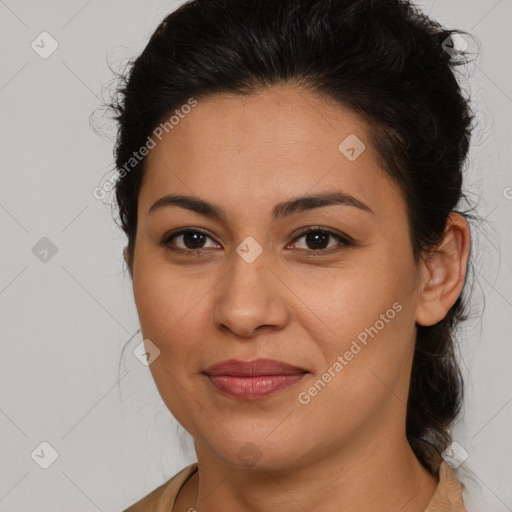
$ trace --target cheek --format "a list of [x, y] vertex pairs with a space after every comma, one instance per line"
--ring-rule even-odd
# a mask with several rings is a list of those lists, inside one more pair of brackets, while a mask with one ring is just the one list
[[198, 318], [204, 318], [204, 306], [200, 299], [206, 294], [190, 283], [190, 282], [170, 271], [169, 267], [147, 264], [140, 258], [138, 267], [134, 272], [133, 286], [135, 302], [144, 339], [150, 339], [160, 350], [159, 356], [152, 362], [149, 368], [158, 391], [167, 407], [180, 424], [189, 425], [194, 414], [194, 407], [191, 408], [191, 397], [198, 398], [198, 393], [191, 385], [191, 376], [197, 369], [198, 354], [201, 354], [200, 346], [205, 334]]
[[[201, 303], [201, 297], [205, 294], [191, 293], [186, 293], [176, 286], [170, 287], [165, 286], [166, 282], [161, 276], [152, 288], [150, 280], [146, 280], [144, 284], [134, 290], [135, 300], [143, 336], [157, 345], [161, 352], [161, 359], [166, 365], [179, 366], [180, 362], [187, 359], [188, 354], [198, 350], [197, 345], [204, 337], [204, 330], [201, 319], [205, 317], [204, 307]], [[190, 358], [189, 363], [195, 360]]]
[[[390, 331], [389, 324], [396, 323], [397, 309], [402, 309], [394, 303], [401, 304], [409, 288], [407, 283], [410, 279], [404, 267], [401, 271], [386, 262], [385, 256], [377, 258], [354, 260], [342, 268], [336, 269], [324, 269], [307, 272], [303, 272], [300, 278], [289, 276], [290, 284], [302, 304], [302, 317], [299, 321], [318, 334], [317, 340], [326, 352], [338, 351], [353, 339], [377, 323], [378, 332]], [[364, 334], [360, 337], [364, 342]]]
[[[298, 322], [307, 327], [309, 335], [322, 353], [320, 373], [321, 382], [316, 386], [319, 394], [324, 395], [317, 405], [321, 408], [322, 402], [327, 408], [329, 400], [334, 400], [348, 410], [356, 411], [363, 407], [371, 407], [394, 387], [397, 382], [402, 382], [414, 344], [414, 295], [410, 293], [414, 283], [413, 268], [405, 262], [395, 263], [384, 255], [373, 262], [359, 263], [357, 267], [341, 270], [337, 273], [331, 272], [329, 279], [324, 278], [322, 288], [312, 287], [313, 283], [303, 279], [298, 294], [306, 305]], [[314, 389], [302, 389], [309, 395], [317, 393]]]
[[[399, 301], [394, 301], [392, 293], [388, 300], [382, 299], [373, 303], [367, 302], [367, 306], [363, 311], [346, 302], [344, 310], [338, 310], [338, 318], [333, 315], [329, 320], [337, 337], [326, 328], [315, 341], [321, 347], [323, 364], [314, 375], [297, 390], [296, 418], [303, 418], [305, 428], [310, 418], [315, 418], [315, 425], [321, 425], [326, 439], [348, 439], [362, 428], [382, 419], [387, 403], [396, 412], [395, 417], [399, 417], [407, 402], [409, 362], [412, 356], [414, 333], [411, 327], [412, 316]], [[316, 434], [311, 431], [309, 438], [312, 448], [315, 444]]]

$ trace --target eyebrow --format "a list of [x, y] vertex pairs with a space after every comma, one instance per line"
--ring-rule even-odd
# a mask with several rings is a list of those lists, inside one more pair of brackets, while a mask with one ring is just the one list
[[[360, 200], [349, 194], [342, 192], [331, 192], [322, 194], [308, 195], [294, 198], [278, 204], [273, 208], [272, 215], [275, 221], [295, 213], [328, 206], [339, 205], [354, 207], [374, 215], [373, 210], [367, 205]], [[152, 214], [156, 211], [171, 206], [175, 206], [190, 210], [202, 215], [215, 218], [225, 222], [227, 217], [225, 211], [220, 207], [205, 200], [190, 196], [170, 194], [162, 197], [155, 202], [148, 211], [148, 215]]]

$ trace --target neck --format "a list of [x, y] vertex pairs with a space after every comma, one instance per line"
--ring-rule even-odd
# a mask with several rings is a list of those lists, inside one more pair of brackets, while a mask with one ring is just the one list
[[196, 442], [199, 470], [182, 489], [175, 504], [174, 512], [187, 512], [194, 509], [201, 512], [223, 512], [227, 510], [250, 510], [256, 512], [264, 512], [274, 509], [284, 512], [295, 512], [299, 510], [314, 510], [318, 512], [341, 510], [364, 512], [374, 512], [377, 507], [380, 512], [424, 512], [436, 489], [439, 479], [424, 468], [414, 454], [405, 437], [396, 439], [374, 436], [360, 432], [356, 439], [352, 439], [336, 449], [329, 448], [328, 453], [309, 454], [285, 469], [275, 470], [252, 468], [231, 464], [224, 459], [213, 457], [210, 450]]

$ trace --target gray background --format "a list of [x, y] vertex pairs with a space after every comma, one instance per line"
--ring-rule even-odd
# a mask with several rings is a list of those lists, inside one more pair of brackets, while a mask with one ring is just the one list
[[[108, 199], [99, 202], [91, 193], [112, 168], [112, 128], [105, 124], [102, 138], [91, 129], [89, 116], [101, 103], [102, 90], [112, 78], [107, 61], [117, 69], [125, 60], [138, 54], [161, 19], [181, 2], [118, 0], [72, 0], [68, 1], [0, 0], [0, 126], [2, 186], [0, 190], [0, 309], [2, 348], [0, 363], [0, 512], [122, 510], [195, 460], [192, 444], [162, 403], [148, 369], [132, 353], [141, 340], [129, 277], [122, 262], [123, 236], [112, 220]], [[475, 283], [471, 318], [460, 331], [460, 344], [467, 386], [463, 420], [456, 425], [455, 438], [468, 455], [456, 473], [466, 486], [464, 496], [470, 511], [512, 511], [512, 446], [511, 325], [512, 311], [512, 252], [510, 221], [512, 214], [512, 145], [510, 141], [512, 102], [511, 32], [512, 0], [435, 0], [418, 4], [449, 28], [465, 29], [477, 36], [481, 54], [460, 79], [465, 89], [471, 94], [479, 125], [474, 132], [466, 188], [486, 222], [475, 231]], [[45, 30], [60, 46], [45, 60], [30, 45], [35, 40], [40, 53], [52, 48]], [[51, 461], [52, 449], [40, 443], [47, 441], [59, 456], [46, 470], [39, 465]], [[130, 341], [121, 359], [121, 348]]]

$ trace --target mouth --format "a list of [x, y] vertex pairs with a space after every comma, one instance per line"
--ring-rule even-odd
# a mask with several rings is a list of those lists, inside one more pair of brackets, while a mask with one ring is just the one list
[[215, 389], [222, 394], [240, 399], [251, 400], [262, 398], [285, 390], [296, 384], [309, 372], [302, 368], [279, 361], [268, 359], [259, 359], [251, 361], [243, 361], [231, 359], [211, 366], [204, 372]]

